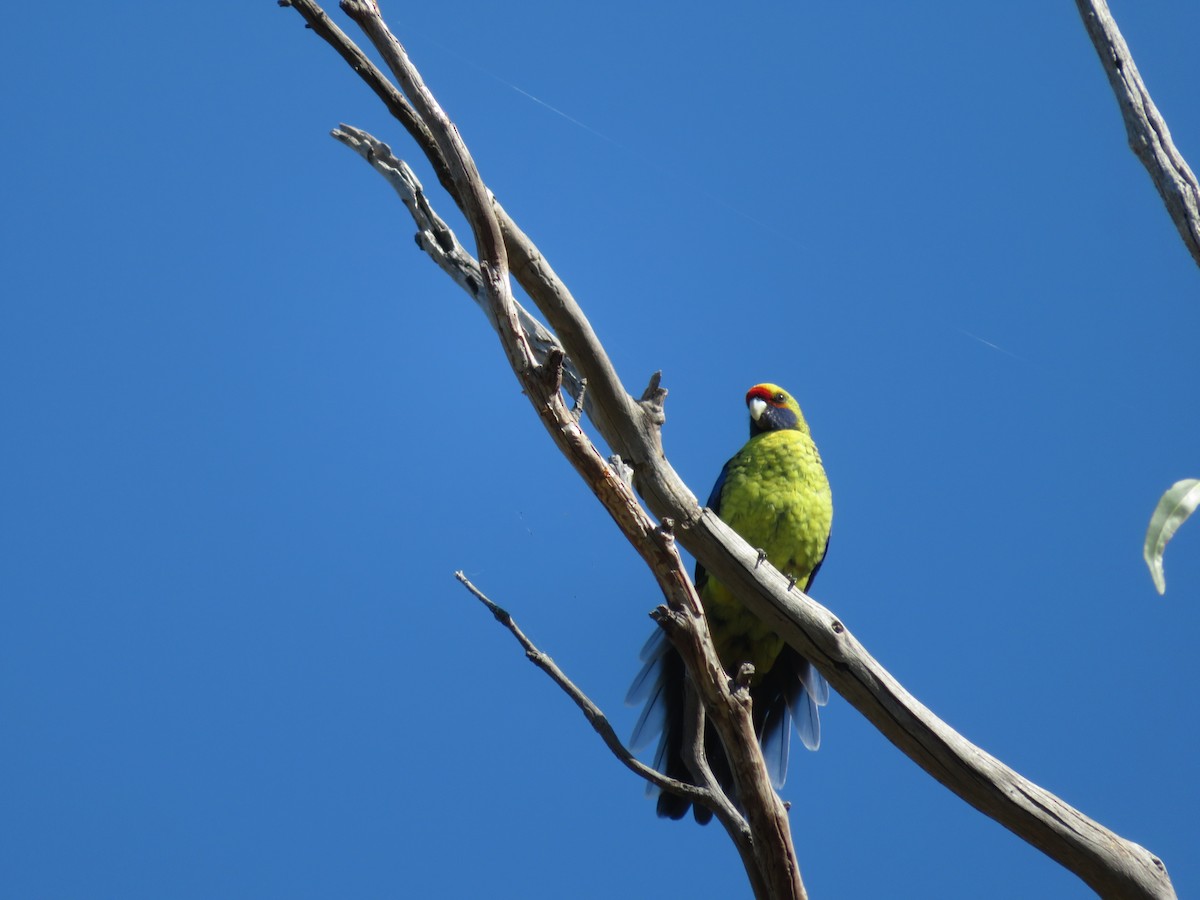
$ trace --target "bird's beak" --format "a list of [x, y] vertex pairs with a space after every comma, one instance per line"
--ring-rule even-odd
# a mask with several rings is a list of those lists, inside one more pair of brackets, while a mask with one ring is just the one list
[[748, 406], [750, 413], [752, 419], [757, 422], [767, 408], [767, 403], [759, 397], [754, 397], [749, 401]]

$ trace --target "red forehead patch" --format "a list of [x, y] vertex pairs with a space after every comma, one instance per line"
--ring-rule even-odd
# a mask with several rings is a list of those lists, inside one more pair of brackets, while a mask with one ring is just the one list
[[746, 396], [747, 405], [752, 399], [757, 398], [775, 406], [782, 405], [776, 401], [774, 393], [765, 385], [760, 384], [755, 386], [749, 390]]

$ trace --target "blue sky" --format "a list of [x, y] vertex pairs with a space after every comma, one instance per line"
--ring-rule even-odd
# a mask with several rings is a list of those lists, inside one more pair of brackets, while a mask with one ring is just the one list
[[[637, 712], [621, 705], [658, 599], [652, 580], [539, 428], [481, 314], [413, 247], [410, 222], [381, 179], [326, 134], [342, 120], [372, 131], [413, 160], [413, 145], [334, 54], [275, 3], [106, 5], [14, 5], [0, 55], [6, 90], [3, 268], [0, 631], [0, 885], [17, 897], [746, 897], [737, 856], [720, 830], [657, 820], [636, 779], [614, 762], [574, 708], [452, 578], [462, 568], [629, 733]], [[1194, 417], [1200, 278], [1125, 137], [1114, 100], [1071, 2], [1003, 4], [668, 4], [384, 6], [399, 34], [473, 149], [485, 179], [572, 287], [633, 391], [659, 368], [670, 391], [665, 448], [700, 497], [745, 435], [744, 391], [759, 380], [777, 381], [798, 396], [828, 465], [836, 509], [832, 549], [813, 591], [917, 697], [978, 745], [1166, 862], [1181, 897], [1200, 893], [1195, 640], [1200, 636], [1200, 527], [1188, 522], [1167, 550], [1167, 597], [1157, 597], [1141, 559], [1141, 539], [1157, 496], [1178, 478], [1200, 475], [1200, 425]], [[803, 871], [812, 896], [1090, 897], [1073, 876], [939, 787], [836, 696], [825, 714], [822, 750], [794, 756], [786, 790]], [[1113, 8], [1183, 154], [1200, 164], [1194, 2], [1168, 0]]]

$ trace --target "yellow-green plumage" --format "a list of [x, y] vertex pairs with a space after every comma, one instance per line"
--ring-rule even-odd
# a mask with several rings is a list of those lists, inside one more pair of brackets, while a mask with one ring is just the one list
[[[751, 414], [750, 439], [723, 468], [707, 505], [800, 588], [806, 591], [825, 557], [832, 520], [831, 492], [821, 459], [796, 401], [775, 384], [759, 384], [745, 398]], [[791, 719], [806, 746], [816, 750], [820, 739], [817, 708], [828, 700], [828, 686], [817, 671], [740, 602], [729, 589], [697, 564], [695, 579], [716, 648], [725, 669], [734, 675], [747, 661], [755, 667], [751, 688], [753, 718], [774, 783], [781, 787], [786, 770]], [[676, 779], [692, 780], [682, 757], [684, 666], [670, 644], [656, 634], [643, 650], [644, 667], [630, 691], [629, 701], [647, 700], [632, 741], [635, 747], [657, 728], [662, 729], [655, 767]], [[706, 754], [716, 777], [728, 791], [733, 784], [728, 762], [710, 725], [705, 737]], [[665, 791], [658, 798], [659, 816], [682, 818], [691, 804]], [[712, 818], [708, 810], [697, 806], [694, 815], [701, 824]]]
[[[820, 457], [797, 406], [799, 428], [765, 431], [753, 437], [727, 464], [719, 494], [709, 501], [722, 519], [752, 546], [764, 552], [767, 560], [805, 589], [824, 556], [832, 522], [831, 491]], [[727, 669], [733, 671], [744, 661], [755, 665], [755, 684], [774, 662], [784, 642], [746, 608], [723, 584], [708, 576], [701, 587], [701, 595], [718, 653]], [[773, 393], [782, 393], [775, 385], [763, 385]]]

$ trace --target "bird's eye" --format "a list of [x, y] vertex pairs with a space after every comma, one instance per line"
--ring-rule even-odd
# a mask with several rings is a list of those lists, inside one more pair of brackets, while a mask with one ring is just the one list
[[785, 403], [786, 397], [784, 393], [778, 391], [773, 398], [775, 402], [781, 404]]

